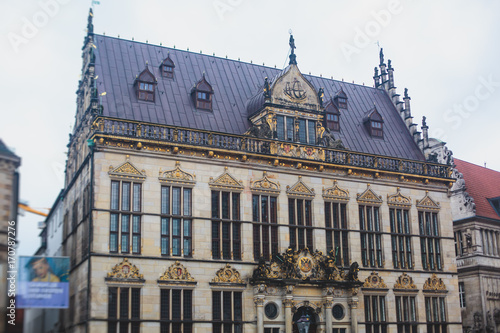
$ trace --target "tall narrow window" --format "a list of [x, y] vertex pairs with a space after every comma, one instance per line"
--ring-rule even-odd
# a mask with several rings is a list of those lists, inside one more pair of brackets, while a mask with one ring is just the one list
[[190, 333], [192, 332], [192, 290], [172, 289], [161, 289], [160, 294], [160, 329], [161, 333], [179, 332]]
[[140, 213], [142, 209], [142, 184], [113, 180], [111, 183], [111, 196], [110, 231], [109, 250], [113, 253], [126, 253], [141, 254], [141, 217]]
[[288, 202], [289, 206], [289, 225], [290, 243], [290, 247], [297, 250], [307, 247], [313, 250], [313, 239], [312, 216], [312, 202], [311, 200], [296, 198], [289, 198]]
[[366, 267], [383, 267], [382, 248], [382, 235], [380, 227], [379, 211], [378, 207], [359, 205], [359, 211], [360, 229], [362, 264]]
[[212, 205], [212, 257], [215, 259], [228, 259], [241, 260], [241, 233], [240, 210], [240, 194], [235, 192], [216, 191], [212, 191], [211, 197]]
[[411, 238], [409, 216], [409, 211], [406, 209], [400, 209], [392, 208], [389, 210], [390, 214], [391, 240], [392, 244], [392, 255], [394, 268], [400, 268], [413, 269], [413, 264], [411, 242]]
[[427, 333], [438, 333], [447, 332], [446, 316], [445, 297], [425, 297], [425, 306], [427, 326]]
[[213, 328], [214, 333], [243, 333], [242, 326], [243, 326], [242, 319], [242, 311], [243, 307], [242, 300], [242, 292], [228, 291], [213, 291], [212, 294]]
[[327, 253], [335, 249], [336, 257], [336, 264], [339, 266], [349, 265], [349, 250], [348, 237], [347, 210], [345, 203], [330, 202], [326, 201], [325, 204], [325, 219], [326, 237]]
[[161, 221], [160, 236], [161, 254], [167, 256], [177, 256], [192, 257], [192, 189], [178, 186], [161, 186]]
[[270, 260], [272, 256], [278, 253], [278, 243], [277, 206], [277, 197], [265, 195], [253, 194], [252, 199], [253, 232], [254, 248], [254, 259], [257, 260], [262, 257], [267, 260]]
[[455, 239], [455, 248], [456, 256], [462, 256], [464, 253], [464, 248], [462, 231], [457, 231], [454, 233]]
[[140, 331], [140, 288], [110, 287], [108, 289], [108, 333], [124, 332], [139, 333]]
[[440, 244], [439, 231], [438, 214], [434, 212], [419, 211], [419, 226], [421, 249], [422, 265], [424, 269], [435, 270], [442, 270], [442, 265], [441, 248]]
[[395, 296], [396, 304], [396, 311], [397, 325], [398, 333], [417, 333], [417, 325], [416, 311], [415, 296]]
[[466, 301], [465, 286], [464, 282], [459, 282], [459, 293], [460, 307], [462, 308], [466, 308]]
[[364, 296], [365, 323], [366, 331], [368, 333], [387, 333], [386, 313], [385, 296], [375, 295], [371, 295], [369, 296]]

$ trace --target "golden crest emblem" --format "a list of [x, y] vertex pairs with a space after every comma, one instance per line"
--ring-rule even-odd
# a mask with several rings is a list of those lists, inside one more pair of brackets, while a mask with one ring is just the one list
[[305, 273], [307, 273], [311, 271], [313, 265], [311, 259], [308, 257], [303, 257], [299, 259], [298, 265], [301, 271]]

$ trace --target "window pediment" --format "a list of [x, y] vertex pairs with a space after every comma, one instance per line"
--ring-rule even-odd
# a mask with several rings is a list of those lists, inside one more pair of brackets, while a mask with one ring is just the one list
[[119, 179], [127, 179], [137, 181], [143, 181], [146, 179], [146, 175], [145, 170], [139, 171], [139, 169], [132, 164], [129, 160], [128, 155], [126, 162], [115, 168], [110, 165], [108, 175], [109, 173], [110, 178]]
[[428, 191], [426, 191], [426, 195], [420, 200], [416, 200], [416, 205], [417, 209], [424, 210], [432, 210], [436, 211], [440, 209], [441, 208], [439, 204], [440, 203], [435, 202], [429, 195]]
[[440, 292], [446, 292], [447, 290], [446, 286], [441, 278], [438, 278], [436, 274], [434, 272], [431, 277], [428, 278], [424, 284], [423, 289], [425, 293], [425, 291]]
[[136, 266], [129, 262], [125, 257], [121, 263], [117, 264], [113, 267], [111, 272], [108, 272], [105, 281], [109, 282], [124, 283], [138, 283], [143, 284], [145, 281], [143, 275], [139, 271], [139, 270]]
[[170, 266], [164, 273], [164, 274], [160, 276], [157, 282], [160, 285], [196, 285], [197, 283], [191, 275], [183, 265], [179, 261], [175, 261], [175, 263]]
[[384, 281], [382, 277], [379, 276], [377, 272], [372, 272], [369, 277], [366, 278], [364, 284], [363, 283], [363, 288], [372, 289], [387, 289], [387, 286]]
[[315, 195], [314, 189], [312, 189], [305, 184], [302, 180], [302, 176], [299, 176], [299, 179], [297, 183], [296, 183], [292, 186], [287, 186], [286, 191], [289, 197], [294, 197], [309, 198], [313, 198]]
[[194, 186], [196, 182], [195, 180], [196, 176], [194, 173], [192, 174], [182, 170], [180, 167], [180, 162], [176, 160], [176, 168], [172, 170], [166, 171], [159, 171], [159, 175], [158, 179], [163, 183], [170, 184], [177, 184], [190, 186]]
[[367, 184], [367, 189], [362, 193], [357, 195], [357, 199], [358, 203], [374, 205], [381, 205], [383, 201], [381, 196], [377, 195], [370, 187], [370, 184]]
[[417, 288], [413, 281], [412, 277], [405, 273], [403, 273], [403, 274], [399, 276], [395, 284], [394, 285], [394, 289], [403, 290], [417, 290]]
[[345, 202], [349, 201], [349, 191], [345, 189], [339, 188], [337, 180], [334, 180], [333, 187], [332, 187], [325, 189], [323, 187], [323, 198], [326, 200], [332, 200]]
[[243, 183], [240, 179], [239, 182], [235, 177], [228, 173], [228, 169], [226, 166], [225, 169], [224, 173], [215, 179], [212, 177], [210, 177], [209, 185], [211, 188], [220, 189], [226, 189], [231, 190], [242, 191], [244, 188]]
[[275, 194], [279, 194], [280, 190], [280, 186], [279, 182], [271, 180], [268, 175], [266, 171], [264, 171], [263, 174], [263, 178], [255, 181], [251, 182], [251, 188], [252, 192], [267, 193]]
[[241, 287], [245, 287], [245, 282], [241, 279], [241, 275], [238, 270], [230, 266], [230, 264], [226, 264], [223, 268], [219, 269], [216, 273], [216, 275], [209, 285], [221, 285], [219, 286], [235, 285]]
[[405, 196], [401, 194], [399, 186], [397, 189], [397, 193], [393, 195], [387, 195], [387, 202], [389, 206], [402, 207], [407, 208], [411, 207], [411, 198]]

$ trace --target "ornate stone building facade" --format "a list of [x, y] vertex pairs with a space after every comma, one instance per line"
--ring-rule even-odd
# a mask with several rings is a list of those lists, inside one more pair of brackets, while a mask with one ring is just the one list
[[451, 197], [459, 278], [459, 296], [465, 332], [500, 332], [500, 176], [500, 172], [489, 169], [460, 160], [454, 159], [455, 167], [454, 174], [457, 180], [451, 191]]
[[428, 139], [425, 123], [421, 134], [412, 120], [407, 90], [402, 102], [395, 90], [392, 65], [386, 65], [381, 52], [374, 88], [301, 74], [297, 65], [294, 37], [290, 37], [290, 63], [284, 70], [93, 34], [91, 15], [83, 51], [83, 73], [79, 88], [76, 122], [70, 141], [66, 172], [64, 249], [72, 261], [70, 308], [65, 315], [64, 327], [76, 332], [232, 332], [287, 333], [298, 332], [298, 323], [310, 324], [310, 332], [460, 332], [461, 327], [450, 202], [448, 191], [453, 182], [449, 153], [443, 145]]

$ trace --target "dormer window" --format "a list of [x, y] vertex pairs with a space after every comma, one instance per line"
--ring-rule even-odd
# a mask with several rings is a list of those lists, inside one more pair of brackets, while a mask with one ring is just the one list
[[202, 78], [193, 88], [191, 93], [193, 101], [197, 109], [212, 110], [212, 106], [213, 90], [211, 86], [205, 78], [205, 73]]
[[134, 83], [137, 99], [140, 100], [154, 102], [155, 100], [155, 85], [157, 84], [155, 76], [150, 72], [148, 68], [146, 68], [138, 75]]
[[175, 65], [171, 58], [168, 55], [167, 58], [162, 62], [160, 66], [160, 70], [162, 74], [163, 77], [169, 78], [173, 78], [174, 76], [174, 71]]
[[383, 122], [384, 122], [382, 117], [378, 112], [376, 108], [374, 108], [368, 112], [365, 116], [363, 121], [370, 135], [373, 137], [383, 138]]
[[336, 95], [334, 98], [334, 104], [340, 109], [347, 109], [347, 96], [343, 90], [341, 89]]
[[488, 200], [494, 209], [496, 213], [500, 216], [500, 197], [496, 197], [498, 198], [494, 198], [488, 199]]
[[333, 101], [330, 101], [325, 108], [325, 127], [331, 130], [336, 131], [340, 131], [340, 124], [339, 120], [340, 118], [340, 114], [339, 109], [338, 109]]

